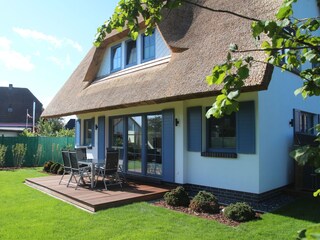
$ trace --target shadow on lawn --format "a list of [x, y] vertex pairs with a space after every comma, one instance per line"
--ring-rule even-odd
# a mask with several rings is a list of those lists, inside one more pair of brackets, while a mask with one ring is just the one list
[[285, 216], [296, 219], [309, 221], [310, 222], [316, 223], [320, 223], [320, 197], [315, 197], [309, 196], [311, 197], [300, 197], [298, 198], [293, 202], [285, 206], [280, 209], [273, 212], [273, 214], [276, 214]]

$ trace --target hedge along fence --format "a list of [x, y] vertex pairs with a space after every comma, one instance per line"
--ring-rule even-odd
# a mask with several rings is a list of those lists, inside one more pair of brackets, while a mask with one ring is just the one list
[[24, 144], [27, 150], [25, 155], [24, 160], [23, 166], [42, 166], [45, 162], [50, 160], [56, 162], [62, 163], [61, 150], [70, 146], [74, 146], [75, 141], [74, 137], [6, 137], [2, 136], [0, 139], [0, 145], [3, 145], [7, 147], [7, 150], [5, 156], [5, 160], [4, 167], [14, 167], [14, 158], [12, 150], [16, 144]]

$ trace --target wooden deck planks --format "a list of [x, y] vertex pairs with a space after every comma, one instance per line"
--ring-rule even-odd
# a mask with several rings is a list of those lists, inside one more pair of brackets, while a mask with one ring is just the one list
[[[170, 188], [158, 185], [140, 184], [131, 182], [123, 187], [123, 191], [122, 192], [119, 186], [112, 186], [106, 190], [102, 187], [103, 184], [98, 185], [97, 189], [92, 190], [86, 187], [79, 187], [75, 191], [75, 185], [70, 185], [67, 189], [66, 182], [62, 182], [61, 185], [58, 184], [60, 180], [60, 176], [46, 176], [48, 177], [32, 178], [26, 179], [25, 183], [30, 186], [60, 199], [69, 203], [93, 212], [100, 210], [132, 203], [140, 201], [147, 201], [157, 199], [163, 197], [164, 193], [170, 190]], [[63, 179], [68, 180], [68, 175]]]

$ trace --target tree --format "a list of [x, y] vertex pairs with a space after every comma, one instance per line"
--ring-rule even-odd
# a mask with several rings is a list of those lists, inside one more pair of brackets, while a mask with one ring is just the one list
[[37, 124], [36, 129], [37, 129], [35, 133], [33, 133], [28, 130], [27, 129], [23, 131], [22, 136], [30, 137], [35, 136], [60, 137], [74, 137], [75, 133], [74, 129], [70, 130], [68, 129], [64, 129], [64, 125], [62, 119], [58, 118], [54, 118], [48, 119], [40, 118]]
[[[221, 93], [217, 97], [211, 108], [207, 111], [207, 116], [221, 117], [225, 114], [229, 114], [239, 109], [239, 105], [237, 99], [241, 93], [241, 89], [244, 85], [245, 80], [249, 77], [252, 63], [257, 62], [265, 64], [270, 64], [283, 70], [299, 76], [302, 81], [302, 86], [294, 92], [300, 94], [305, 98], [309, 96], [320, 96], [320, 37], [313, 34], [320, 28], [320, 18], [318, 17], [299, 19], [294, 18], [292, 4], [298, 0], [284, 0], [282, 5], [278, 11], [275, 20], [266, 20], [258, 19], [225, 10], [214, 9], [201, 5], [194, 1], [190, 0], [120, 0], [111, 18], [108, 20], [99, 28], [95, 37], [94, 45], [99, 46], [105, 38], [107, 34], [113, 30], [122, 31], [125, 27], [129, 29], [129, 34], [132, 39], [136, 39], [140, 30], [139, 19], [140, 16], [144, 19], [146, 27], [145, 34], [150, 35], [153, 29], [162, 19], [162, 10], [167, 9], [171, 10], [186, 4], [190, 4], [214, 12], [231, 14], [251, 21], [252, 36], [257, 42], [266, 35], [268, 40], [263, 41], [260, 48], [252, 49], [238, 49], [237, 44], [231, 42], [229, 51], [225, 62], [219, 65], [213, 66], [212, 73], [206, 79], [209, 85], [216, 84], [224, 84]], [[233, 53], [249, 53], [255, 51], [264, 51], [267, 57], [264, 61], [255, 60], [250, 54], [246, 56], [237, 58], [233, 57]], [[295, 71], [308, 62], [310, 66], [314, 66], [299, 72]]]

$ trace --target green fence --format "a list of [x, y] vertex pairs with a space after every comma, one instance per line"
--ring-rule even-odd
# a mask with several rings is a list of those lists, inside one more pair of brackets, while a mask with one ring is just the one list
[[2, 136], [0, 139], [0, 144], [7, 146], [7, 149], [5, 157], [5, 166], [10, 167], [14, 166], [13, 156], [12, 152], [12, 148], [15, 144], [19, 143], [21, 144], [25, 144], [27, 149], [23, 166], [42, 166], [45, 162], [50, 160], [56, 162], [62, 163], [61, 150], [67, 147], [74, 146], [75, 141], [74, 137], [6, 137]]

